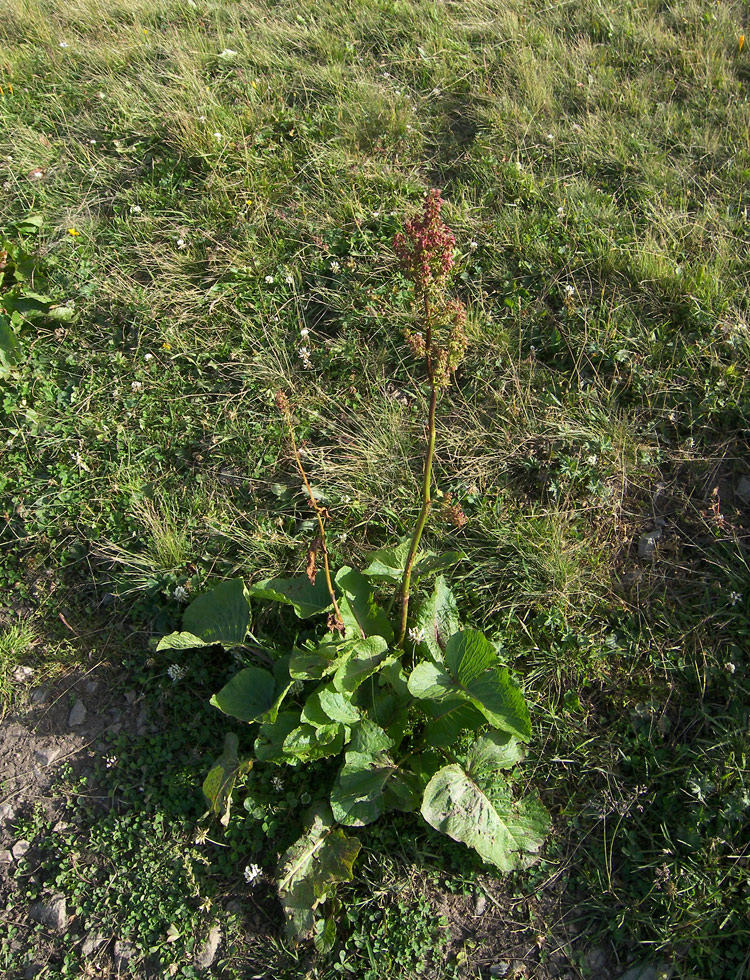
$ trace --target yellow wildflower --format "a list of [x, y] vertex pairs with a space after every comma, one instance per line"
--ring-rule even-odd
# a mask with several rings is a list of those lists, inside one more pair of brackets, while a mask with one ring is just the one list
[[73, 237], [78, 237], [81, 233], [78, 231], [73, 227], [67, 229], [68, 234]]
[[744, 34], [743, 34], [739, 36], [739, 50], [740, 54], [742, 50], [744, 46], [745, 36]]
[[162, 349], [166, 351], [170, 351], [171, 350], [171, 346], [168, 342], [164, 342], [162, 345]]

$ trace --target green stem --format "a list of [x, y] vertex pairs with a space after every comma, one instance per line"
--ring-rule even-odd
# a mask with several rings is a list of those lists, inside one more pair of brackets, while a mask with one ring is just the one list
[[402, 647], [406, 635], [411, 578], [413, 568], [418, 548], [432, 505], [431, 493], [432, 469], [436, 438], [436, 427], [435, 422], [438, 390], [431, 376], [431, 391], [428, 426], [428, 438], [423, 477], [422, 498], [423, 502], [422, 507], [413, 535], [400, 589], [401, 601], [401, 609], [399, 631], [397, 647]]

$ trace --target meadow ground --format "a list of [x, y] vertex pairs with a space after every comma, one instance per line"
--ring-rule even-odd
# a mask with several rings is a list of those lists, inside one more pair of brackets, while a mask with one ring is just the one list
[[[151, 976], [251, 978], [636, 977], [742, 980], [750, 975], [749, 566], [750, 524], [748, 242], [750, 187], [750, 9], [739, 1], [312, 0], [6, 0], [0, 9], [0, 248], [0, 694], [2, 705], [0, 972], [9, 977]], [[535, 733], [524, 773], [553, 816], [542, 860], [529, 871], [502, 877], [407, 814], [364, 829], [356, 879], [342, 890], [339, 934], [329, 954], [285, 944], [271, 881], [277, 857], [294, 838], [313, 787], [302, 768], [285, 773], [282, 791], [261, 765], [242, 781], [228, 826], [200, 833], [201, 781], [228, 728], [248, 737], [207, 702], [232, 671], [230, 657], [155, 652], [157, 638], [179, 626], [183, 597], [231, 576], [255, 579], [304, 570], [312, 525], [273, 397], [283, 387], [294, 400], [306, 465], [330, 512], [334, 559], [359, 563], [371, 551], [409, 533], [418, 512], [425, 393], [413, 379], [401, 333], [410, 302], [391, 242], [428, 187], [442, 187], [458, 248], [455, 291], [469, 308], [469, 356], [439, 407], [436, 484], [469, 518], [459, 530], [434, 517], [429, 544], [466, 553], [452, 578], [466, 620], [498, 641], [531, 706]], [[66, 914], [56, 922], [50, 897], [65, 897]], [[243, 869], [257, 863], [264, 874], [247, 884]], [[222, 934], [210, 966], [206, 942]]]

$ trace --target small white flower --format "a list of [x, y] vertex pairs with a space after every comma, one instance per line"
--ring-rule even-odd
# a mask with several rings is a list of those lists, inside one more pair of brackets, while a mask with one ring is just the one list
[[237, 51], [229, 48], [225, 48], [219, 55], [219, 57], [226, 58], [231, 58], [237, 55]]
[[380, 212], [376, 210], [372, 212], [372, 217], [376, 219], [380, 216]]
[[143, 386], [142, 382], [138, 381], [133, 381], [131, 384], [131, 390], [134, 392], [139, 392], [142, 390]]
[[558, 217], [564, 217], [565, 215], [565, 211], [564, 207], [560, 206], [559, 208], [558, 206], [557, 213]]
[[310, 332], [309, 328], [305, 327], [300, 328], [300, 336], [304, 338], [308, 336]]
[[470, 243], [469, 247], [471, 252], [476, 252], [479, 246], [477, 241], [473, 239]]
[[265, 283], [270, 285], [274, 283], [274, 277], [271, 275], [266, 275], [265, 278]]
[[59, 47], [64, 49], [69, 47], [69, 43], [66, 41], [60, 41], [59, 43]]
[[742, 599], [742, 594], [735, 591], [731, 591], [729, 599], [730, 599], [730, 603], [733, 607], [737, 605]]
[[173, 683], [177, 683], [187, 675], [187, 667], [176, 664], [172, 664], [167, 668], [167, 673]]
[[436, 97], [441, 95], [441, 91], [439, 88], [436, 87], [432, 89], [431, 95]]
[[135, 215], [142, 213], [142, 208], [136, 204], [132, 204], [129, 209], [130, 214]]
[[223, 138], [222, 132], [216, 131], [213, 133], [214, 139], [218, 142], [220, 142]]
[[554, 142], [555, 138], [553, 133], [548, 133], [546, 136], [547, 141], [550, 142]]
[[116, 766], [118, 760], [116, 756], [112, 755], [113, 756], [106, 756], [104, 760], [106, 768], [110, 769]]
[[736, 671], [736, 665], [730, 661], [725, 664], [725, 670], [730, 674], [734, 674]]
[[147, 362], [152, 360], [154, 355], [150, 352], [149, 352], [144, 355], [144, 360]]
[[591, 454], [593, 455], [588, 456], [586, 461], [589, 466], [595, 467], [598, 463], [598, 456], [595, 454]]
[[276, 775], [272, 777], [271, 781], [273, 788], [278, 792], [282, 792], [284, 784], [280, 776]]
[[294, 278], [291, 274], [287, 274], [285, 277], [284, 281], [287, 285], [291, 285], [290, 286], [294, 284]]
[[411, 627], [408, 634], [411, 642], [416, 644], [424, 641], [425, 637], [425, 632], [424, 628], [419, 628]]
[[88, 142], [91, 145], [97, 145], [97, 140], [95, 139], [89, 139]]
[[179, 585], [174, 589], [173, 596], [177, 601], [183, 602], [189, 600], [189, 593], [187, 589], [184, 585]]
[[334, 273], [338, 273], [340, 270], [340, 265], [337, 260], [336, 262], [335, 260], [330, 263], [330, 270]]
[[187, 242], [182, 238], [178, 238], [176, 241], [176, 245], [179, 250], [183, 250], [187, 248]]
[[257, 864], [250, 864], [244, 868], [244, 876], [246, 883], [253, 884], [256, 880], [262, 876], [262, 870]]
[[569, 284], [565, 284], [563, 287], [563, 293], [566, 299], [572, 299], [575, 294], [575, 291], [573, 286]]

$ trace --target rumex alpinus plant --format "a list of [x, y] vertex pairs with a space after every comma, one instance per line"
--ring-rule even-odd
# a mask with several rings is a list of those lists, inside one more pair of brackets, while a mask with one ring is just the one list
[[[297, 767], [344, 754], [336, 777], [310, 809], [306, 833], [281, 857], [277, 881], [291, 939], [315, 933], [320, 945], [327, 946], [336, 929], [328, 909], [337, 883], [350, 878], [361, 843], [343, 829], [366, 826], [388, 810], [419, 811], [430, 826], [475, 849], [484, 860], [505, 871], [526, 867], [535, 860], [547, 830], [547, 813], [534, 797], [516, 800], [502, 772], [519, 762], [531, 733], [529, 714], [520, 689], [500, 663], [496, 647], [479, 631], [461, 627], [455, 598], [444, 576], [438, 576], [430, 593], [413, 602], [417, 584], [454, 565], [463, 556], [455, 552], [438, 556], [419, 547], [431, 509], [437, 409], [440, 393], [450, 384], [466, 350], [466, 308], [447, 294], [456, 240], [441, 218], [441, 192], [429, 191], [421, 216], [409, 220], [393, 244], [403, 272], [413, 283], [414, 319], [404, 339], [423, 366], [429, 398], [421, 507], [412, 536], [393, 548], [376, 551], [363, 571], [345, 565], [333, 576], [326, 540], [327, 512], [314, 495], [297, 450], [292, 409], [285, 393], [277, 393], [277, 402], [318, 528], [308, 554], [306, 575], [272, 579], [248, 587], [240, 580], [227, 581], [195, 600], [184, 612], [183, 631], [164, 638], [158, 649], [184, 649], [204, 645], [240, 646], [250, 628], [250, 600], [289, 604], [300, 619], [319, 618], [320, 634], [280, 653], [270, 643], [264, 654], [272, 666], [250, 666], [240, 671], [211, 700], [219, 709], [255, 728], [254, 760]], [[226, 823], [232, 790], [239, 774], [253, 764], [237, 757], [238, 737], [228, 734], [223, 755], [212, 768], [203, 786], [213, 812]], [[378, 599], [390, 589], [393, 601], [386, 608]]]

